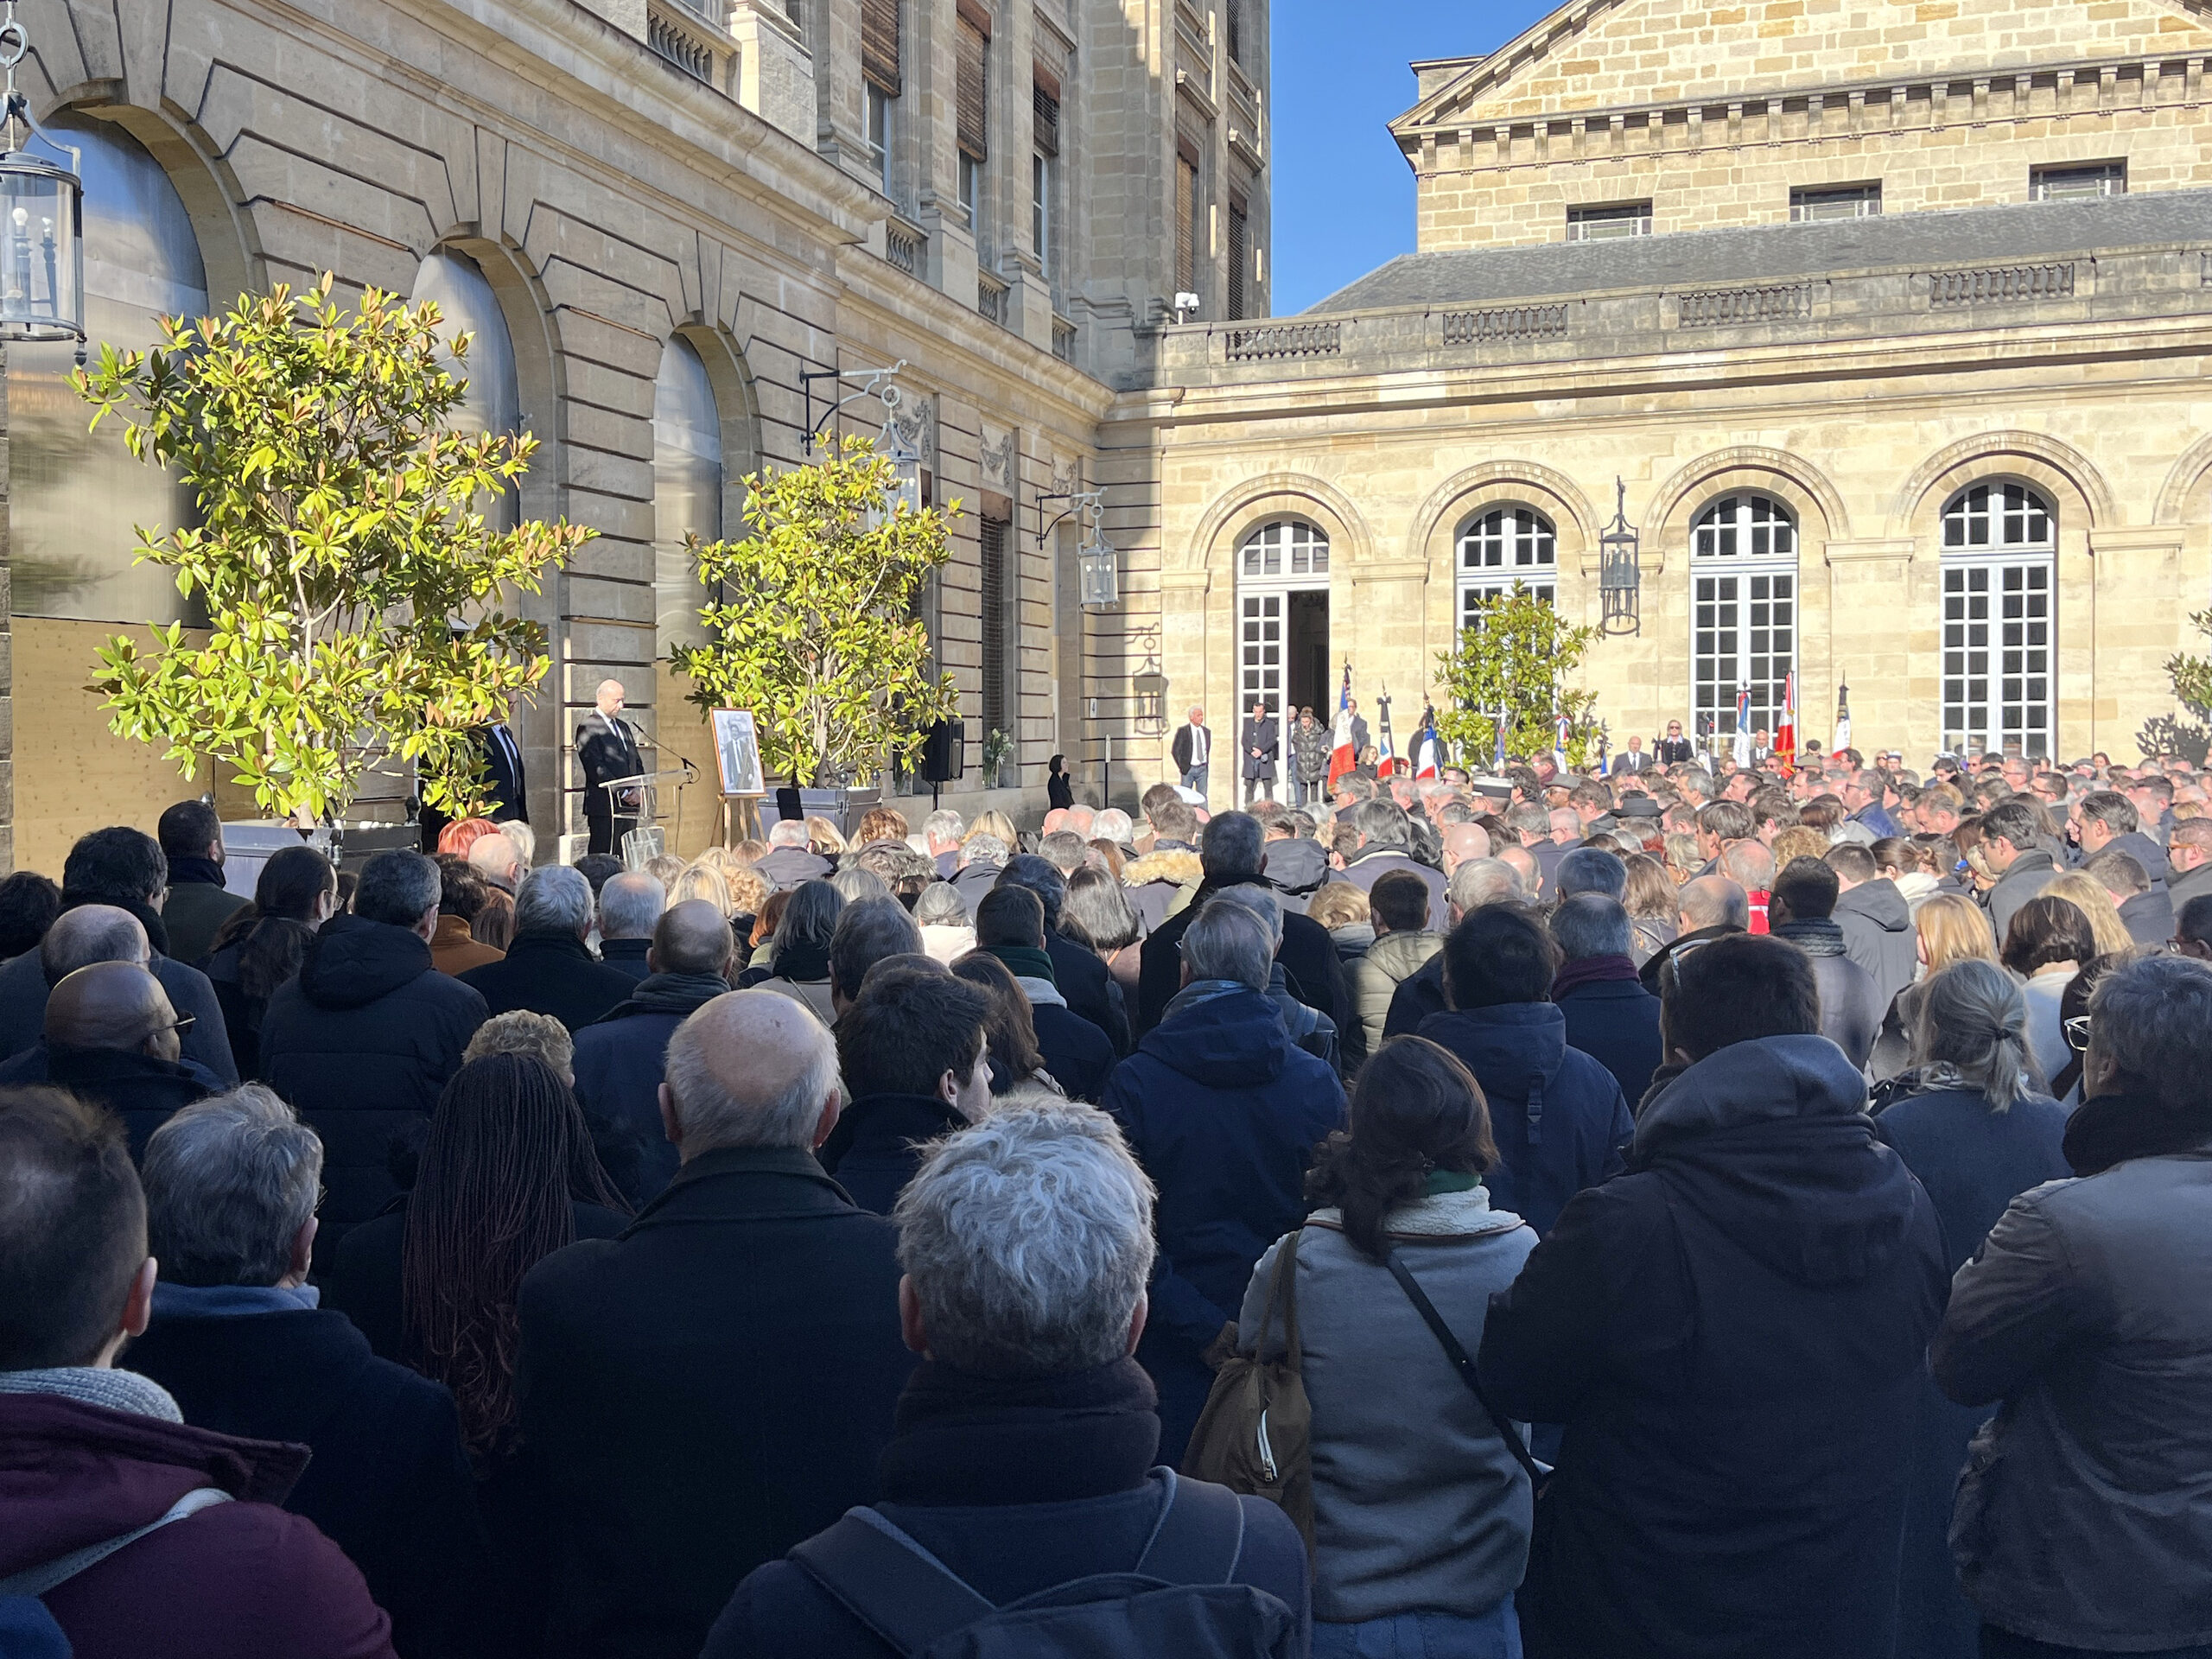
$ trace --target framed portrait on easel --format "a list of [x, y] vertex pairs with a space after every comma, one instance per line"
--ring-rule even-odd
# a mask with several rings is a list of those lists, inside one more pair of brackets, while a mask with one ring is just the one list
[[711, 711], [710, 719], [716, 755], [720, 793], [724, 797], [761, 797], [766, 791], [753, 715], [747, 710], [723, 709]]

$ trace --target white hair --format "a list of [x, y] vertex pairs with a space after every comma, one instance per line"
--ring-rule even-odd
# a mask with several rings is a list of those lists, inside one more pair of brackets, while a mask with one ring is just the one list
[[1008, 849], [1006, 842], [998, 836], [987, 834], [976, 834], [969, 836], [963, 844], [963, 857], [966, 861], [985, 863], [1004, 861], [1008, 855]]
[[519, 868], [526, 871], [533, 866], [536, 847], [535, 831], [527, 822], [518, 819], [512, 819], [500, 822], [498, 831], [517, 849]]
[[933, 1357], [959, 1370], [986, 1376], [1054, 1376], [1091, 1370], [1126, 1356], [1131, 1322], [1153, 1267], [1154, 1190], [1109, 1117], [1092, 1107], [1055, 1101], [1003, 1105], [980, 1124], [937, 1141], [898, 1200], [899, 1259], [912, 1285]]
[[[826, 1100], [841, 1086], [837, 1050], [829, 1028], [809, 1018], [793, 1023], [796, 1039], [813, 1050], [783, 1091], [764, 1101], [740, 1100], [723, 1086], [708, 1054], [702, 1014], [725, 999], [717, 996], [688, 1018], [670, 1038], [663, 1072], [683, 1131], [686, 1156], [727, 1147], [810, 1147]], [[779, 996], [777, 992], [747, 988], [724, 995], [751, 998]]]
[[1517, 870], [1498, 857], [1464, 860], [1455, 868], [1447, 883], [1447, 898], [1464, 915], [1490, 904], [1503, 902], [1524, 902], [1529, 895]]
[[770, 828], [767, 837], [768, 845], [772, 848], [809, 846], [810, 832], [804, 821], [786, 819], [779, 821]]
[[1240, 906], [1257, 917], [1268, 932], [1270, 954], [1281, 949], [1284, 930], [1283, 912], [1280, 898], [1272, 888], [1251, 883], [1242, 883], [1222, 890], [1215, 896], [1219, 901]]
[[961, 813], [950, 809], [939, 809], [930, 813], [925, 820], [922, 828], [925, 836], [942, 840], [957, 841], [966, 827]]
[[515, 901], [515, 932], [518, 937], [530, 933], [558, 933], [580, 937], [590, 928], [595, 907], [588, 880], [571, 866], [554, 865], [531, 873], [523, 880]]
[[323, 1144], [288, 1104], [264, 1084], [250, 1084], [181, 1109], [153, 1133], [143, 1154], [149, 1248], [158, 1257], [163, 1279], [191, 1286], [272, 1286], [290, 1271], [295, 1239], [315, 1212], [323, 1162]]
[[1109, 840], [1118, 844], [1128, 842], [1134, 834], [1134, 823], [1129, 815], [1121, 809], [1107, 808], [1097, 812], [1092, 824], [1093, 838]]

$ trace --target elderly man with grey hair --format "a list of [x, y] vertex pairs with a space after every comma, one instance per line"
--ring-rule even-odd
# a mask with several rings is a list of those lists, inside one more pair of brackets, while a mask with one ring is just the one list
[[640, 869], [610, 876], [598, 891], [600, 957], [602, 962], [642, 981], [651, 971], [646, 960], [655, 928], [667, 904], [667, 890], [657, 878]]
[[1407, 813], [1393, 801], [1379, 798], [1361, 803], [1352, 810], [1352, 823], [1359, 840], [1358, 849], [1346, 861], [1340, 878], [1370, 893], [1381, 875], [1402, 870], [1422, 880], [1429, 893], [1429, 929], [1440, 932], [1449, 925], [1447, 882], [1444, 871], [1414, 859], [1412, 828]]
[[1109, 1077], [1100, 1103], [1119, 1120], [1161, 1194], [1159, 1238], [1166, 1263], [1154, 1285], [1153, 1324], [1138, 1354], [1160, 1389], [1164, 1461], [1178, 1465], [1211, 1382], [1202, 1354], [1235, 1313], [1260, 1252], [1303, 1219], [1302, 1178], [1312, 1147], [1342, 1122], [1344, 1094], [1332, 1068], [1294, 1043], [1268, 992], [1276, 952], [1267, 921], [1224, 892], [1206, 899], [1177, 918], [1180, 984], [1160, 1020]]
[[834, 871], [832, 861], [810, 849], [810, 831], [803, 819], [783, 819], [771, 825], [767, 834], [769, 851], [755, 862], [753, 868], [777, 890], [793, 890], [809, 880], [828, 878]]
[[659, 1104], [665, 1133], [682, 1161], [674, 1180], [619, 1239], [580, 1241], [539, 1262], [521, 1287], [517, 1386], [522, 1433], [542, 1466], [552, 1563], [550, 1650], [692, 1659], [741, 1579], [879, 1493], [879, 1465], [912, 1363], [899, 1331], [895, 1227], [855, 1207], [813, 1156], [836, 1124], [843, 1102], [835, 1039], [801, 1003], [772, 992], [744, 989], [715, 998], [690, 1016], [670, 1039]]
[[1563, 899], [1549, 918], [1548, 929], [1563, 957], [1552, 987], [1551, 998], [1564, 1017], [1567, 1046], [1591, 1056], [1612, 1072], [1630, 1107], [1640, 1101], [1663, 1059], [1659, 999], [1645, 990], [1638, 979], [1630, 920], [1617, 895], [1587, 890]]
[[[906, 1343], [924, 1357], [901, 1400], [879, 1503], [747, 1577], [715, 1625], [702, 1659], [838, 1659], [959, 1638], [939, 1620], [900, 1630], [899, 1617], [925, 1615], [897, 1586], [949, 1573], [972, 1588], [973, 1618], [1076, 1580], [1121, 1574], [1198, 1586], [1224, 1582], [1249, 1586], [1230, 1627], [1249, 1652], [1305, 1652], [1307, 1575], [1304, 1547], [1281, 1508], [1160, 1469], [1154, 1389], [1132, 1355], [1148, 1321], [1147, 1284], [1154, 1263], [1153, 1188], [1109, 1120], [1083, 1107], [1057, 1103], [1011, 1107], [935, 1143], [899, 1201], [900, 1319]], [[1171, 1558], [1185, 1536], [1207, 1570], [1180, 1570]], [[1112, 1605], [1084, 1608], [1077, 1618], [1123, 1617]], [[1024, 1615], [1033, 1642], [1045, 1645], [1033, 1613]]]
[[[1263, 830], [1258, 819], [1247, 813], [1230, 810], [1212, 817], [1204, 828], [1200, 855], [1202, 879], [1188, 906], [1155, 925], [1141, 947], [1137, 1010], [1131, 1025], [1139, 1036], [1159, 1023], [1182, 982], [1179, 941], [1196, 917], [1215, 894], [1242, 885], [1273, 888], [1264, 873]], [[1285, 970], [1287, 988], [1300, 1001], [1329, 1017], [1340, 1033], [1351, 1028], [1357, 1015], [1334, 943], [1327, 930], [1301, 912], [1286, 912], [1277, 955]]]
[[601, 1018], [628, 998], [639, 982], [630, 972], [595, 959], [588, 945], [596, 909], [588, 879], [573, 868], [556, 865], [533, 871], [524, 880], [515, 903], [515, 933], [504, 959], [467, 970], [458, 978], [483, 995], [491, 1015], [524, 1009], [559, 1019], [573, 1033]]
[[149, 1330], [130, 1346], [129, 1367], [167, 1389], [194, 1427], [256, 1440], [305, 1445], [314, 1455], [283, 1507], [315, 1522], [359, 1567], [378, 1604], [391, 1615], [395, 1647], [410, 1656], [469, 1653], [492, 1634], [482, 1611], [482, 1550], [474, 1485], [450, 1394], [403, 1366], [378, 1357], [344, 1313], [321, 1308], [308, 1280], [324, 1160], [321, 1141], [271, 1090], [251, 1084], [182, 1109], [151, 1136], [143, 1160], [149, 1250], [160, 1265]]
[[1965, 1592], [1982, 1618], [1985, 1655], [2201, 1652], [2212, 1626], [2212, 1440], [2191, 1427], [2212, 1419], [2212, 1234], [2203, 1224], [2212, 1191], [2212, 969], [2177, 956], [2152, 956], [2108, 971], [2090, 997], [2082, 1103], [2068, 1122], [2063, 1150], [2077, 1179], [2042, 1183], [2014, 1198], [1972, 1260], [1958, 1271], [1930, 1351], [1937, 1384], [1960, 1406], [2003, 1406], [1980, 1432], [1961, 1484], [1949, 1537]]
[[961, 843], [967, 825], [962, 815], [955, 810], [941, 808], [929, 813], [922, 825], [923, 850], [931, 859], [939, 879], [949, 880], [959, 868]]
[[[1527, 905], [1534, 893], [1535, 867], [1531, 862], [1526, 874], [1501, 857], [1470, 857], [1456, 865], [1447, 886], [1449, 923], [1455, 927], [1464, 917], [1492, 904]], [[1390, 997], [1381, 1039], [1417, 1033], [1424, 1019], [1447, 1010], [1440, 950], [1399, 983]], [[1527, 861], [1528, 855], [1518, 848], [1505, 849]]]

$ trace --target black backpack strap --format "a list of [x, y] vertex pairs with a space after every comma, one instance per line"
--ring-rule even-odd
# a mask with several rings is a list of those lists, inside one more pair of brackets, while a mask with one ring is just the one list
[[1394, 1249], [1386, 1253], [1384, 1262], [1440, 1343], [1452, 1364], [1537, 1491], [1541, 1491], [1548, 1476], [1534, 1459], [1516, 1426], [1496, 1408], [1480, 1385], [1475, 1364]]
[[919, 1543], [873, 1510], [856, 1507], [824, 1531], [792, 1548], [788, 1557], [873, 1633], [903, 1655], [918, 1654], [942, 1636], [971, 1624], [997, 1611], [996, 1605], [977, 1593]]
[[1166, 1502], [1149, 1542], [1134, 1570], [1137, 1574], [1179, 1586], [1231, 1584], [1242, 1554], [1244, 1519], [1241, 1499], [1227, 1488], [1203, 1481], [1182, 1478], [1165, 1466], [1154, 1471], [1167, 1489]]

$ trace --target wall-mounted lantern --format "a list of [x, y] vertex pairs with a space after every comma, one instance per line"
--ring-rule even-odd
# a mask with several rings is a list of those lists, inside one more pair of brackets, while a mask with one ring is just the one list
[[1599, 582], [1602, 632], [1632, 635], [1640, 633], [1640, 553], [1638, 531], [1624, 519], [1625, 485], [1617, 477], [1617, 512], [1614, 522], [1601, 533]]
[[[83, 361], [84, 327], [80, 151], [47, 137], [32, 122], [26, 97], [16, 88], [15, 70], [28, 51], [28, 37], [15, 15], [14, 0], [8, 0], [0, 20], [0, 66], [5, 68], [4, 112], [0, 120], [0, 341], [78, 341], [79, 364]], [[54, 159], [32, 152], [34, 143], [51, 152]]]

